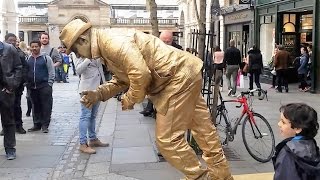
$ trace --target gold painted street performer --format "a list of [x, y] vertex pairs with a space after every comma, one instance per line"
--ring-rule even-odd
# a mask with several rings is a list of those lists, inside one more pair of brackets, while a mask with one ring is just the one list
[[[122, 95], [122, 110], [128, 110], [133, 109], [134, 105], [143, 101], [146, 95], [150, 98], [157, 110], [156, 125], [156, 141], [161, 153], [168, 162], [176, 168], [185, 174], [187, 180], [205, 179], [224, 180], [233, 179], [230, 173], [229, 166], [219, 141], [218, 135], [215, 128], [210, 121], [210, 115], [205, 102], [200, 93], [202, 85], [201, 70], [203, 62], [198, 58], [187, 52], [182, 51], [167, 45], [158, 38], [133, 29], [98, 29], [92, 28], [91, 24], [84, 22], [78, 18], [68, 23], [63, 29], [60, 35], [60, 39], [67, 49], [68, 54], [72, 51], [82, 58], [103, 58], [108, 68], [114, 75], [112, 79], [104, 84], [100, 85], [96, 90], [82, 92], [83, 96], [81, 101], [86, 107], [91, 108], [93, 104], [99, 101], [105, 101], [122, 91], [129, 89]], [[185, 133], [187, 129], [191, 129], [195, 140], [203, 151], [203, 158], [207, 165], [205, 168], [201, 164], [195, 153], [185, 140]]]

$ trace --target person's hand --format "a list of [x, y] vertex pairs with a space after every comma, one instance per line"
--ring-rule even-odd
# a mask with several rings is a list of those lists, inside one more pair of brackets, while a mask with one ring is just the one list
[[130, 101], [127, 95], [125, 94], [124, 94], [121, 99], [122, 106], [122, 110], [129, 110], [133, 109], [134, 105], [134, 103]]
[[86, 91], [82, 91], [81, 96], [82, 94], [82, 99], [81, 97], [80, 102], [88, 108], [91, 109], [93, 105], [99, 101], [103, 100], [102, 99], [99, 92], [95, 90], [91, 91], [84, 90]]

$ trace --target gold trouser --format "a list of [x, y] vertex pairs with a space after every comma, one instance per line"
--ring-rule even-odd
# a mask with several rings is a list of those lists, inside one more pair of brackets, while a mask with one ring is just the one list
[[[216, 180], [232, 179], [229, 169], [229, 166], [222, 149], [216, 129], [211, 122], [211, 118], [206, 103], [200, 93], [202, 84], [201, 75], [199, 74], [196, 81], [191, 84], [186, 90], [170, 98], [169, 103], [169, 107], [166, 115], [157, 114], [156, 127], [157, 144], [160, 151], [164, 158], [173, 166], [185, 174], [186, 178], [192, 180], [196, 179], [208, 171], [209, 176], [213, 179]], [[207, 169], [201, 166], [200, 162], [192, 148], [190, 147], [185, 138], [185, 132], [190, 128], [197, 143], [203, 152], [203, 158], [207, 164]]]

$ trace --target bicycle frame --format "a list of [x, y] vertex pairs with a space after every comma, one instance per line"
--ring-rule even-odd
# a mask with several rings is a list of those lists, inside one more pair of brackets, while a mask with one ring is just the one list
[[239, 98], [232, 100], [223, 100], [221, 94], [221, 92], [219, 92], [219, 97], [221, 102], [220, 106], [222, 106], [222, 110], [228, 111], [227, 110], [225, 106], [225, 103], [230, 102], [236, 103], [240, 103], [240, 106], [235, 106], [238, 108], [243, 107], [240, 117], [238, 118], [237, 119], [233, 126], [232, 125], [230, 119], [229, 121], [228, 113], [225, 113], [226, 117], [227, 115], [227, 121], [229, 122], [226, 122], [229, 127], [230, 125], [232, 132], [231, 132], [232, 134], [230, 135], [235, 135], [237, 130], [237, 128], [240, 123], [245, 116], [246, 115], [248, 116], [251, 122], [255, 125], [256, 125], [256, 123], [253, 117], [253, 113], [248, 104], [248, 101], [246, 96], [244, 96], [244, 95]]

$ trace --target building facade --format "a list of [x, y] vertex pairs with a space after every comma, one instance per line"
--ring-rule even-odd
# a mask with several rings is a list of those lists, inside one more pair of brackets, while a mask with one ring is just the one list
[[15, 0], [1, 0], [0, 3], [0, 11], [1, 9], [0, 18], [0, 40], [3, 41], [4, 37], [7, 33], [12, 33], [17, 34], [18, 32], [18, 20], [17, 5], [17, 1]]
[[[320, 70], [318, 66], [320, 60], [319, 56], [320, 52], [319, 44], [320, 40], [319, 35], [319, 24], [320, 18], [319, 13], [320, 9], [319, 0], [257, 0], [256, 15], [255, 21], [256, 29], [255, 34], [257, 35], [255, 41], [259, 45], [262, 52], [265, 64], [270, 60], [276, 44], [281, 44], [285, 46], [286, 50], [290, 52], [293, 60], [296, 57], [300, 56], [300, 50], [301, 46], [310, 44], [313, 45], [312, 68], [312, 90], [315, 91], [319, 90], [320, 76]], [[290, 67], [290, 77], [296, 76], [294, 67]]]
[[[117, 1], [109, 0], [60, 0], [20, 0], [19, 5], [19, 10], [23, 14], [20, 14], [19, 21], [20, 36], [24, 41], [28, 42], [32, 39], [37, 39], [40, 32], [49, 32], [51, 45], [55, 47], [60, 45], [59, 34], [64, 25], [76, 18], [79, 18], [92, 23], [93, 27], [106, 28], [133, 28], [138, 29], [147, 33], [151, 33], [151, 28], [149, 15], [149, 11], [146, 10], [145, 1], [136, 0], [128, 2], [125, 4], [121, 4]], [[166, 2], [160, 1], [158, 5], [158, 12], [159, 30], [172, 30], [175, 34], [177, 39], [179, 34], [177, 25], [178, 19], [177, 15], [178, 9], [177, 5], [172, 4]]]

